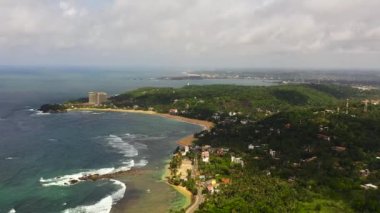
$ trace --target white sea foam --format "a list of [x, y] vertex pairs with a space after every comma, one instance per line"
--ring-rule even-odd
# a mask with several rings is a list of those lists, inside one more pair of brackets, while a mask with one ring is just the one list
[[[130, 170], [133, 167], [144, 167], [149, 162], [145, 159], [139, 159], [136, 163], [134, 159], [129, 159], [124, 161], [120, 167], [114, 168], [106, 168], [95, 170], [90, 170], [77, 173], [60, 177], [45, 179], [41, 177], [39, 182], [44, 186], [70, 186], [72, 181], [76, 183], [82, 182], [81, 178], [90, 175], [96, 175], [94, 174], [102, 175], [109, 174], [126, 171]], [[123, 198], [126, 190], [125, 184], [119, 181], [111, 179], [110, 181], [114, 184], [119, 185], [118, 189], [110, 195], [108, 195], [99, 201], [93, 204], [89, 205], [84, 205], [73, 208], [67, 209], [64, 211], [65, 213], [88, 212], [90, 213], [95, 212], [97, 213], [110, 212], [113, 204]], [[113, 148], [126, 157], [129, 158], [138, 156], [138, 149], [145, 149], [148, 147], [144, 144], [133, 141], [141, 136], [140, 135], [130, 134], [126, 134], [120, 137], [116, 135], [111, 135], [104, 137], [100, 137], [107, 142], [107, 145]], [[142, 138], [147, 136], [141, 135]]]
[[114, 180], [112, 179], [113, 184], [118, 185], [121, 187], [111, 195], [111, 196], [113, 200], [113, 204], [117, 204], [115, 203], [117, 202], [123, 198], [126, 190], [126, 186], [123, 182], [116, 180]]
[[8, 160], [12, 160], [16, 158], [12, 157], [7, 157], [4, 159]]
[[108, 196], [104, 198], [96, 203], [91, 205], [87, 205], [79, 206], [77, 207], [64, 210], [63, 213], [109, 213], [112, 207], [112, 205], [113, 201], [111, 196]]
[[142, 159], [140, 160], [136, 163], [133, 165], [136, 167], [143, 167], [147, 165], [148, 163], [149, 162], [145, 159]]
[[16, 211], [13, 207], [8, 213], [16, 213]]
[[50, 115], [50, 113], [45, 113], [41, 111], [37, 110], [36, 110], [34, 114], [31, 115], [34, 116], [41, 116]]
[[112, 205], [117, 203], [117, 202], [123, 198], [126, 190], [126, 185], [123, 183], [119, 181], [111, 179], [110, 181], [114, 184], [119, 186], [119, 189], [114, 192], [110, 195], [108, 195], [104, 198], [94, 204], [90, 205], [84, 205], [69, 209], [65, 209], [64, 213], [75, 213], [79, 212], [94, 213], [108, 213], [111, 211]]
[[42, 176], [40, 179], [40, 183], [44, 186], [69, 186], [71, 181], [76, 181], [76, 183], [82, 182], [84, 180], [80, 180], [80, 178], [91, 175], [95, 175], [96, 174], [101, 175], [112, 174], [117, 172], [121, 172], [130, 170], [134, 165], [134, 161], [132, 159], [129, 163], [127, 162], [124, 166], [117, 168], [105, 168], [94, 170], [90, 170], [73, 174], [57, 177], [45, 179]]
[[138, 151], [134, 146], [129, 143], [125, 141], [120, 137], [115, 135], [109, 135], [106, 139], [107, 142], [111, 147], [116, 149], [122, 154], [126, 157], [133, 157], [138, 155]]

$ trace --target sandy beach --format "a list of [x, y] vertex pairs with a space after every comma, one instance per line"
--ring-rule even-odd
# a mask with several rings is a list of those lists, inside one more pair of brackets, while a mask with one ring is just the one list
[[[138, 113], [159, 116], [169, 119], [201, 126], [204, 130], [208, 130], [214, 127], [214, 123], [207, 121], [195, 119], [187, 118], [175, 115], [160, 113], [153, 111], [136, 110], [126, 109], [98, 108], [75, 108], [73, 109], [68, 109], [68, 111], [93, 111], [110, 112], [133, 113]], [[173, 185], [167, 182], [167, 177], [170, 177], [170, 171], [167, 163], [164, 170], [162, 177], [162, 181], [163, 180], [177, 191], [184, 196], [185, 200], [182, 207], [185, 209], [191, 205], [193, 196], [191, 192], [186, 189], [185, 187]], [[183, 146], [191, 145], [194, 140], [196, 140], [193, 134], [181, 138], [176, 143]]]
[[167, 114], [163, 113], [159, 113], [154, 111], [143, 110], [123, 109], [103, 108], [75, 108], [71, 109], [68, 109], [68, 111], [93, 111], [112, 112], [135, 113], [138, 113], [151, 115], [155, 115], [163, 117], [170, 119], [177, 120], [183, 122], [189, 123], [201, 126], [205, 129], [209, 129], [213, 127], [214, 123], [207, 121], [189, 118], [184, 117], [176, 115]]

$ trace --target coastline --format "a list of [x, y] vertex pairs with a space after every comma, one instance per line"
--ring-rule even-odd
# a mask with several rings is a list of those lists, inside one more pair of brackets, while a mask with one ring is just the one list
[[[134, 113], [138, 113], [142, 114], [153, 115], [163, 117], [169, 119], [201, 126], [204, 130], [208, 130], [214, 127], [214, 123], [207, 121], [195, 119], [188, 118], [175, 115], [160, 113], [153, 111], [135, 110], [127, 109], [97, 108], [75, 108], [73, 109], [69, 109], [66, 111], [90, 111], [111, 112]], [[167, 184], [171, 186], [175, 190], [183, 196], [185, 200], [182, 206], [183, 209], [187, 209], [192, 204], [193, 200], [193, 196], [191, 192], [182, 186], [178, 186], [171, 184], [167, 181], [167, 177], [170, 177], [170, 172], [168, 163], [167, 162], [163, 170], [163, 174], [160, 178]], [[181, 146], [186, 146], [191, 145], [194, 140], [196, 140], [193, 134], [184, 137], [178, 140], [177, 144]]]
[[210, 128], [214, 127], [214, 123], [207, 121], [189, 118], [183, 117], [181, 116], [168, 114], [155, 112], [155, 111], [136, 110], [128, 109], [122, 109], [102, 108], [75, 108], [71, 109], [67, 109], [67, 111], [90, 111], [111, 112], [116, 112], [133, 113], [137, 113], [150, 115], [154, 115], [174, 120], [178, 121], [192, 124], [200, 126], [205, 130], [212, 129]]
[[181, 210], [182, 208], [184, 209], [188, 208], [192, 203], [192, 193], [182, 186], [177, 186], [169, 183], [167, 178], [169, 178], [170, 177], [169, 162], [167, 162], [163, 171], [163, 174], [161, 178], [167, 184], [173, 188], [175, 190], [182, 195], [184, 199], [184, 203], [182, 204], [181, 205]]

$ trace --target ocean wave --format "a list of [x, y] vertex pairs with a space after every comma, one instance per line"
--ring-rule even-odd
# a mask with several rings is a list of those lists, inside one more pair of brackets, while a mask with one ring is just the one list
[[77, 207], [64, 210], [63, 213], [109, 213], [111, 210], [113, 201], [111, 196], [108, 196], [104, 198], [96, 203], [91, 205], [87, 205], [79, 206]]
[[32, 108], [26, 109], [27, 111], [32, 112], [34, 112], [30, 115], [35, 116], [44, 115], [48, 115], [51, 113], [43, 113], [45, 112]]
[[85, 180], [82, 179], [87, 176], [96, 175], [104, 175], [127, 171], [131, 169], [131, 168], [135, 166], [134, 160], [130, 160], [129, 162], [124, 162], [126, 163], [122, 166], [117, 168], [103, 168], [94, 170], [90, 170], [77, 173], [68, 175], [60, 176], [52, 178], [44, 179], [42, 176], [39, 181], [42, 185], [46, 187], [51, 186], [70, 186], [70, 185], [85, 181]]
[[6, 157], [5, 160], [10, 160], [17, 159], [15, 157]]
[[75, 213], [79, 212], [94, 213], [108, 213], [111, 211], [112, 205], [117, 203], [117, 202], [123, 198], [126, 190], [126, 185], [123, 183], [119, 181], [111, 179], [110, 181], [114, 184], [119, 186], [119, 189], [114, 192], [110, 195], [108, 195], [104, 198], [94, 204], [90, 205], [84, 205], [73, 208], [67, 209], [62, 212], [66, 213]]
[[95, 115], [104, 114], [103, 112], [92, 112], [91, 114]]
[[50, 113], [45, 113], [39, 110], [35, 110], [34, 112], [36, 112], [31, 115], [32, 116], [43, 116], [52, 114]]
[[134, 146], [129, 143], [125, 141], [120, 137], [116, 135], [112, 135], [112, 134], [106, 137], [106, 139], [108, 145], [117, 150], [126, 157], [134, 157], [138, 155], [138, 151]]
[[140, 161], [136, 163], [135, 162], [134, 167], [143, 167], [147, 165], [148, 163], [149, 162], [145, 159], [141, 159], [142, 160], [138, 160]]
[[13, 207], [8, 213], [16, 213], [16, 211]]

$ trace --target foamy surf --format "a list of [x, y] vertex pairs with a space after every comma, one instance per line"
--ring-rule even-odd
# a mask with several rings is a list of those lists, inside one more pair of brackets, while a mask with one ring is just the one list
[[114, 184], [119, 186], [119, 189], [114, 192], [110, 195], [108, 195], [104, 198], [97, 202], [91, 205], [84, 205], [64, 210], [63, 213], [84, 213], [82, 212], [89, 213], [109, 213], [111, 210], [113, 205], [123, 198], [126, 190], [126, 185], [123, 183], [119, 181], [111, 179], [110, 181]]
[[5, 160], [11, 160], [15, 159], [15, 157], [6, 157]]
[[[138, 150], [147, 149], [145, 144], [136, 142], [135, 140], [148, 138], [150, 136], [130, 134], [128, 133], [120, 136], [111, 134], [100, 138], [106, 142], [106, 145], [114, 149], [126, 158], [119, 167], [105, 168], [93, 170], [89, 170], [63, 176], [45, 179], [41, 176], [40, 183], [45, 187], [56, 186], [65, 187], [82, 182], [87, 180], [86, 177], [94, 175], [104, 175], [127, 171], [134, 167], [140, 168], [146, 166], [149, 162], [145, 159], [129, 159], [139, 155]], [[65, 213], [87, 212], [90, 213], [94, 212], [107, 213], [111, 211], [112, 205], [123, 198], [126, 190], [125, 184], [116, 180], [110, 179], [111, 183], [118, 185], [118, 189], [111, 194], [92, 204], [87, 205], [87, 204], [64, 210]]]
[[36, 112], [31, 115], [32, 116], [43, 116], [52, 114], [50, 113], [45, 113], [39, 110], [35, 110], [32, 112]]
[[120, 137], [116, 135], [112, 135], [112, 134], [107, 137], [106, 138], [107, 144], [118, 151], [118, 152], [122, 154], [126, 157], [134, 157], [138, 155], [138, 151], [134, 146], [129, 143], [125, 141]]
[[83, 179], [87, 176], [96, 175], [102, 175], [113, 174], [119, 172], [129, 171], [135, 164], [133, 160], [132, 160], [128, 162], [127, 162], [122, 166], [118, 168], [104, 168], [95, 170], [91, 170], [77, 173], [68, 175], [60, 176], [52, 178], [44, 179], [42, 176], [39, 181], [42, 185], [46, 187], [51, 186], [68, 186], [81, 182], [86, 181]]

